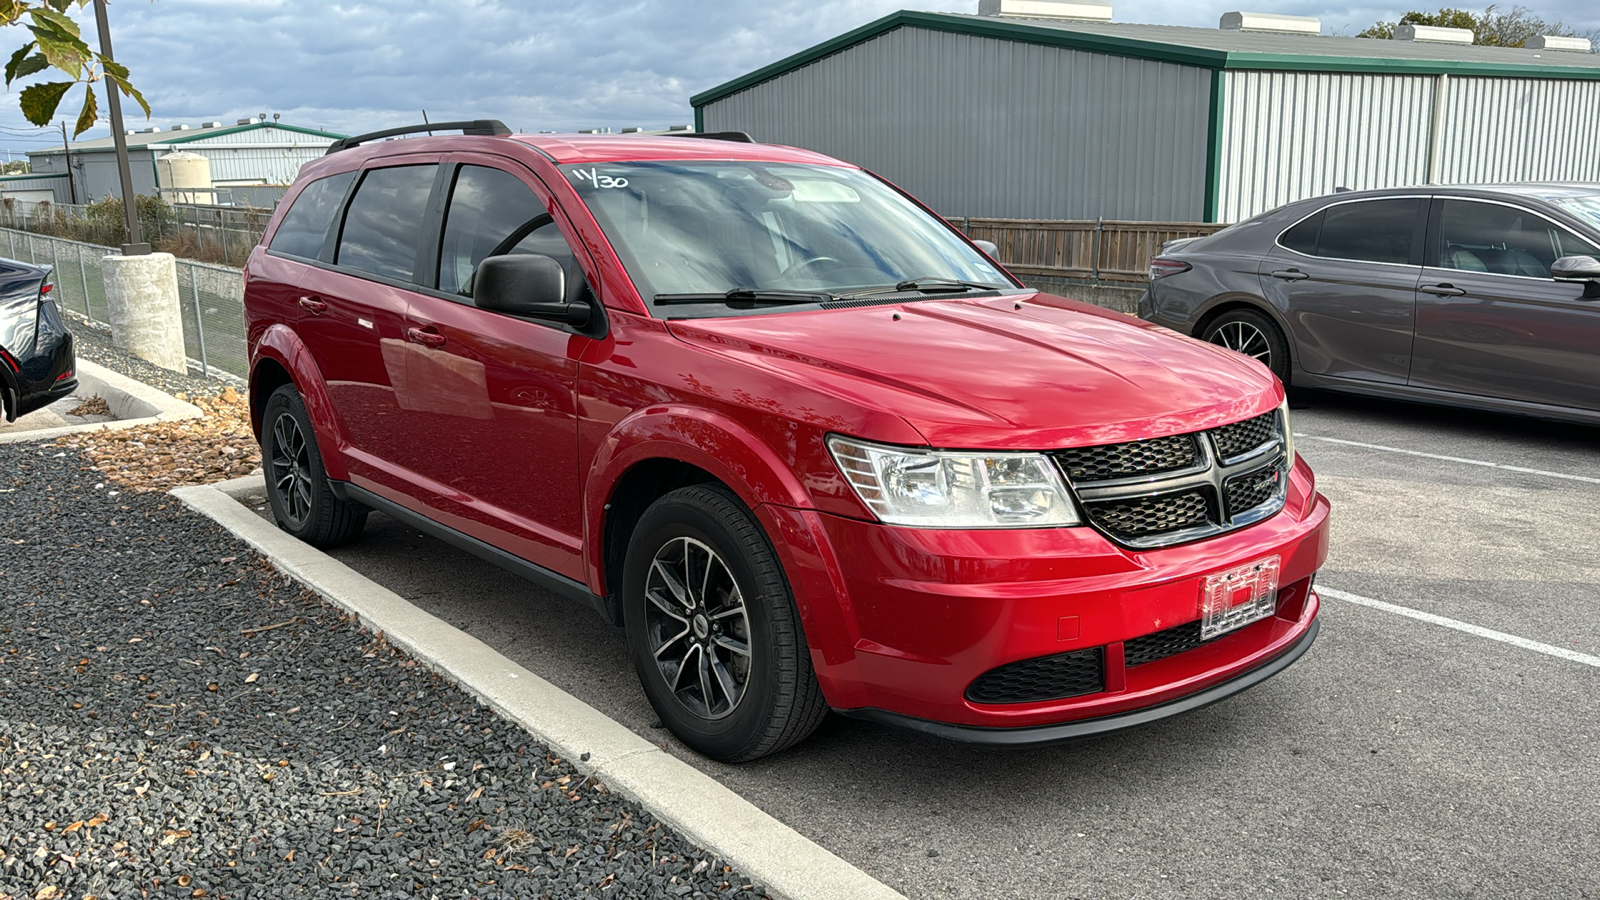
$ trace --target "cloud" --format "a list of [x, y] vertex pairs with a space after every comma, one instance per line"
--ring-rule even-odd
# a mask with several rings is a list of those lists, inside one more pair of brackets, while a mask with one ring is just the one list
[[[418, 122], [424, 109], [432, 120], [499, 117], [514, 129], [570, 131], [585, 127], [663, 126], [692, 122], [690, 96], [904, 7], [975, 13], [978, 0], [631, 0], [259, 0], [124, 0], [111, 5], [114, 47], [154, 109], [153, 123], [163, 126], [278, 112], [285, 122], [349, 133]], [[1378, 19], [1397, 19], [1405, 7], [1326, 8], [1324, 0], [1224, 0], [1206, 5], [1184, 0], [1116, 0], [1117, 20], [1212, 27], [1228, 9], [1319, 15], [1327, 28], [1353, 33]], [[13, 92], [0, 99], [0, 148], [33, 149], [60, 139], [23, 121]], [[1580, 29], [1600, 28], [1600, 7], [1591, 0], [1542, 0], [1535, 13]], [[136, 108], [128, 114], [131, 128], [145, 125]], [[13, 27], [2, 33], [19, 44], [25, 33]]]

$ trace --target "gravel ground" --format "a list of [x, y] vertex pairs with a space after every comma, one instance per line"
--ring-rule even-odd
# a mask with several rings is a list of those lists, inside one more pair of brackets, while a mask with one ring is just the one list
[[[757, 897], [763, 890], [669, 830], [644, 810], [588, 780], [521, 731], [281, 575], [213, 523], [166, 495], [121, 492], [99, 480], [82, 457], [51, 444], [0, 445], [0, 752], [0, 900], [147, 897]], [[184, 391], [219, 384], [174, 376], [157, 386]], [[95, 347], [85, 358], [121, 365]]]

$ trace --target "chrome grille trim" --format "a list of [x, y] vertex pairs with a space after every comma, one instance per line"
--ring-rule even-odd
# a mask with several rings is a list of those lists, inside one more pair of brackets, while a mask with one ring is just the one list
[[[1135, 549], [1159, 548], [1189, 542], [1244, 527], [1276, 514], [1285, 504], [1290, 461], [1286, 459], [1282, 418], [1274, 411], [1251, 419], [1177, 437], [1190, 437], [1198, 451], [1197, 464], [1178, 471], [1159, 471], [1091, 481], [1068, 474], [1067, 460], [1082, 458], [1096, 448], [1078, 448], [1069, 454], [1052, 453], [1090, 524], [1118, 544]], [[1204, 524], [1195, 524], [1193, 515], [1165, 529], [1162, 523], [1181, 519], [1166, 513], [1175, 507], [1163, 497], [1173, 494], [1198, 494], [1206, 500]], [[1129, 457], [1124, 448], [1140, 442], [1114, 444], [1120, 459]], [[1232, 455], [1224, 459], [1224, 448]]]

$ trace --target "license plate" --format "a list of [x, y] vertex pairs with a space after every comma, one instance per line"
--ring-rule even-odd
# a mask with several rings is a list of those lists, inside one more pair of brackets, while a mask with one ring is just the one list
[[1269, 616], [1275, 611], [1279, 583], [1280, 557], [1274, 556], [1250, 564], [1207, 576], [1202, 585], [1201, 610], [1201, 640], [1208, 640]]

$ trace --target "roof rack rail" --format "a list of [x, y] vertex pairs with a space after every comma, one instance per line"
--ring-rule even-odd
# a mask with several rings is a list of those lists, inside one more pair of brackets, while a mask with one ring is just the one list
[[723, 131], [721, 132], [669, 132], [667, 136], [671, 136], [683, 138], [694, 138], [747, 143], [757, 143], [748, 133], [741, 131]]
[[430, 123], [383, 130], [344, 138], [336, 141], [329, 146], [325, 155], [335, 153], [365, 143], [379, 139], [427, 132], [460, 130], [464, 135], [503, 136], [513, 133], [502, 121], [493, 119]]

